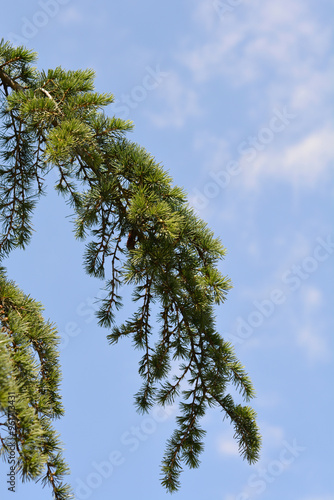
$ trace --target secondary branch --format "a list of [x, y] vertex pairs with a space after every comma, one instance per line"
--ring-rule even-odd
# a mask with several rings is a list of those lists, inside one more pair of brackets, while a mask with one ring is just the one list
[[12, 79], [7, 73], [0, 68], [0, 78], [2, 82], [5, 87], [6, 88], [10, 87], [12, 90], [19, 91], [23, 91], [24, 89], [24, 87], [23, 87]]

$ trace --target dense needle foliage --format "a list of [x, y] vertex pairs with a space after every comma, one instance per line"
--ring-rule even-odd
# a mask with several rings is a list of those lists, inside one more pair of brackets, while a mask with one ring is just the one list
[[[0, 438], [1, 444], [0, 453], [7, 462], [14, 465], [14, 456], [18, 456], [16, 467], [23, 480], [30, 479], [41, 479], [43, 484], [50, 484], [57, 500], [70, 498], [70, 487], [63, 483], [63, 476], [68, 473], [68, 468], [63, 459], [61, 444], [58, 436], [52, 426], [52, 420], [60, 417], [64, 413], [59, 395], [60, 371], [57, 348], [59, 340], [55, 328], [43, 319], [41, 305], [26, 295], [13, 283], [7, 279], [4, 270], [0, 268], [0, 423]], [[4, 427], [7, 432], [3, 432]]]
[[[138, 368], [144, 382], [135, 397], [137, 409], [145, 413], [155, 404], [164, 405], [179, 401], [180, 413], [177, 419], [177, 427], [168, 442], [162, 465], [162, 484], [171, 492], [178, 488], [182, 462], [191, 467], [198, 467], [205, 432], [199, 424], [208, 407], [217, 406], [233, 424], [241, 455], [251, 463], [258, 459], [260, 438], [254, 411], [248, 406], [237, 404], [229, 393], [229, 385], [236, 386], [245, 402], [254, 396], [252, 384], [229, 344], [216, 332], [214, 306], [223, 303], [231, 285], [229, 279], [221, 274], [217, 267], [226, 252], [221, 243], [188, 205], [184, 191], [172, 185], [172, 179], [145, 149], [127, 139], [125, 133], [133, 128], [131, 122], [108, 116], [101, 109], [113, 102], [113, 95], [95, 92], [93, 70], [66, 71], [61, 68], [39, 72], [31, 65], [37, 56], [31, 51], [2, 42], [0, 46], [1, 151], [0, 170], [0, 210], [2, 226], [0, 245], [1, 257], [5, 258], [16, 247], [26, 248], [32, 234], [31, 217], [38, 198], [43, 193], [45, 176], [53, 168], [59, 173], [56, 188], [70, 204], [74, 213], [76, 237], [86, 241], [84, 264], [87, 273], [104, 281], [106, 293], [98, 313], [99, 323], [111, 330], [108, 336], [111, 345], [123, 337], [131, 337], [136, 348], [144, 351]], [[117, 326], [115, 313], [122, 304], [120, 289], [124, 283], [133, 285], [133, 300], [138, 303], [138, 309], [123, 325]], [[17, 346], [8, 331], [15, 332], [15, 328], [5, 326], [3, 348], [7, 356], [5, 370], [14, 371], [12, 351], [19, 349], [26, 355], [26, 344]], [[152, 325], [157, 307], [160, 327], [153, 337]], [[56, 339], [51, 335], [45, 341], [51, 351]], [[19, 448], [22, 465], [26, 467], [28, 458]], [[30, 397], [28, 385], [20, 389], [22, 396]], [[16, 301], [6, 304], [15, 310]]]

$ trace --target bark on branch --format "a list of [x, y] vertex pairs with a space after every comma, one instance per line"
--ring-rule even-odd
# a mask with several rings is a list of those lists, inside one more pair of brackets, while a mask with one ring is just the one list
[[10, 87], [13, 90], [18, 91], [22, 91], [25, 89], [20, 84], [16, 82], [4, 71], [0, 68], [0, 78], [2, 82], [5, 87], [6, 88]]

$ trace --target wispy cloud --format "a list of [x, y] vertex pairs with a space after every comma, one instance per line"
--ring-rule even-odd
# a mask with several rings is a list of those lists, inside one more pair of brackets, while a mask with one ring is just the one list
[[319, 329], [315, 323], [312, 328], [307, 326], [299, 330], [297, 334], [297, 343], [306, 356], [309, 362], [313, 364], [321, 362], [327, 362], [330, 358], [330, 348], [326, 339], [320, 331], [319, 333]]
[[266, 71], [271, 67], [277, 75], [282, 75], [298, 79], [304, 75], [300, 75], [301, 67], [308, 72], [311, 65], [316, 66], [325, 49], [330, 47], [330, 33], [318, 24], [314, 16], [305, 3], [300, 0], [292, 3], [287, 0], [283, 0], [277, 4], [266, 4], [258, 0], [251, 2], [244, 2], [225, 23], [221, 20], [214, 8], [214, 2], [201, 2], [195, 12], [194, 17], [203, 30], [210, 33], [210, 38], [203, 42], [199, 41], [196, 46], [185, 50], [179, 54], [180, 60], [192, 70], [198, 80], [205, 80], [220, 74], [230, 78], [236, 83], [242, 83], [254, 78], [261, 78]]
[[159, 89], [159, 92], [162, 97], [160, 100], [161, 108], [156, 111], [148, 111], [147, 113], [154, 125], [161, 128], [166, 127], [173, 127], [180, 128], [184, 126], [189, 118], [201, 114], [201, 110], [199, 105], [197, 92], [193, 89], [189, 88], [176, 72], [169, 72], [167, 77]]
[[228, 436], [221, 436], [217, 438], [217, 449], [220, 455], [231, 457], [229, 456], [239, 456], [238, 444], [237, 443], [232, 437]]
[[[297, 117], [284, 133], [278, 133], [249, 163], [246, 156], [229, 158], [241, 162], [242, 169], [238, 179], [246, 188], [252, 189], [268, 178], [280, 180], [296, 186], [311, 188], [329, 172], [334, 155], [334, 149], [332, 145], [333, 129], [330, 110], [328, 104], [332, 90], [332, 79], [329, 66], [330, 56], [330, 31], [320, 23], [311, 8], [300, 0], [293, 3], [283, 0], [277, 4], [265, 4], [259, 1], [243, 2], [223, 21], [217, 14], [213, 2], [201, 2], [195, 11], [194, 18], [202, 35], [198, 37], [198, 41], [180, 51], [178, 58], [182, 65], [188, 68], [195, 83], [221, 82], [237, 88], [244, 87], [248, 96], [247, 107], [244, 112], [255, 123], [263, 118], [263, 113], [271, 113], [274, 108], [285, 107]], [[220, 151], [219, 141], [213, 141], [210, 150], [210, 170], [214, 171]]]
[[261, 181], [269, 178], [284, 181], [289, 183], [295, 187], [300, 187], [315, 188], [318, 181], [326, 181], [326, 177], [330, 172], [331, 167], [334, 156], [334, 149], [332, 145], [332, 141], [334, 130], [328, 125], [318, 130], [313, 130], [294, 141], [278, 141], [274, 143], [264, 151], [260, 152], [253, 162], [248, 162], [246, 157], [242, 157], [240, 181], [245, 188], [254, 189]]
[[322, 291], [318, 288], [314, 286], [310, 285], [304, 285], [304, 287], [302, 290], [302, 298], [304, 306], [308, 311], [317, 309], [321, 306], [323, 305], [323, 295]]
[[67, 26], [80, 23], [83, 21], [83, 15], [82, 10], [79, 9], [72, 5], [69, 5], [67, 9], [62, 12], [59, 18], [61, 24]]

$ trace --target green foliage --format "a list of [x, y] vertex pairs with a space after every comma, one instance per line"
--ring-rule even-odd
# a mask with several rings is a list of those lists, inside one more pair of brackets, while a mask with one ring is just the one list
[[[223, 303], [231, 286], [230, 280], [220, 272], [217, 266], [225, 254], [225, 249], [204, 222], [197, 217], [187, 203], [185, 192], [172, 184], [172, 179], [145, 149], [126, 139], [125, 133], [133, 128], [131, 122], [104, 115], [102, 108], [113, 101], [112, 95], [94, 92], [94, 71], [65, 71], [61, 68], [41, 73], [30, 66], [35, 56], [22, 47], [12, 48], [3, 42], [0, 46], [0, 64], [1, 114], [4, 130], [1, 135], [0, 196], [0, 209], [3, 226], [0, 248], [3, 258], [14, 248], [26, 246], [32, 235], [31, 216], [39, 196], [43, 193], [44, 177], [52, 167], [59, 173], [56, 188], [73, 208], [76, 237], [86, 241], [84, 264], [87, 273], [105, 281], [106, 295], [97, 314], [100, 325], [111, 329], [108, 338], [112, 345], [123, 336], [131, 337], [136, 348], [144, 352], [138, 368], [144, 383], [135, 397], [137, 409], [145, 413], [155, 404], [166, 405], [181, 397], [177, 428], [168, 442], [162, 466], [162, 484], [171, 492], [178, 488], [182, 462], [192, 468], [198, 466], [205, 432], [199, 424], [208, 407], [219, 407], [233, 424], [241, 455], [251, 463], [258, 458], [260, 442], [255, 413], [250, 407], [236, 404], [228, 392], [230, 384], [236, 386], [245, 402], [255, 396], [251, 382], [233, 352], [233, 348], [215, 330], [214, 305]], [[115, 311], [122, 306], [120, 291], [122, 284], [133, 285], [133, 300], [138, 303], [137, 311], [121, 326], [115, 324]], [[160, 328], [153, 336], [152, 315], [157, 309]], [[171, 368], [178, 366], [177, 374], [171, 377]]]
[[59, 392], [60, 374], [57, 347], [59, 340], [55, 328], [43, 319], [41, 305], [26, 295], [13, 283], [7, 280], [4, 270], [0, 268], [0, 417], [1, 431], [0, 438], [2, 446], [0, 452], [4, 459], [9, 460], [12, 440], [14, 439], [17, 457], [16, 472], [20, 474], [23, 480], [30, 479], [39, 480], [51, 486], [56, 500], [63, 500], [71, 498], [69, 486], [63, 483], [63, 476], [69, 472], [61, 454], [62, 447], [57, 434], [52, 427], [52, 420], [61, 417], [63, 413]]

